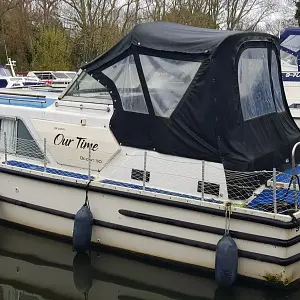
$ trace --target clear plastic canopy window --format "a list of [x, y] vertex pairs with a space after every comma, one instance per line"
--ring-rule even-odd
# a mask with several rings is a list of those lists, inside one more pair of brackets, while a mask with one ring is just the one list
[[283, 97], [280, 82], [279, 73], [279, 69], [278, 62], [276, 58], [276, 54], [274, 50], [272, 50], [271, 64], [271, 73], [273, 85], [275, 102], [277, 112], [281, 112], [285, 111], [285, 108], [283, 102]]
[[[141, 62], [143, 71], [155, 114], [162, 117], [170, 117], [180, 101], [194, 77], [202, 62], [183, 61], [150, 56], [140, 55]], [[133, 55], [131, 55], [102, 71], [104, 75], [111, 79], [115, 85], [118, 91], [124, 111], [146, 114], [149, 114]], [[64, 97], [65, 100], [81, 101], [86, 102], [112, 104], [112, 100], [108, 90], [101, 83], [85, 72], [82, 72], [78, 78], [66, 93]]]
[[142, 55], [140, 55], [140, 58], [144, 74], [154, 110], [156, 116], [166, 117], [170, 117], [180, 101], [194, 77], [202, 62], [182, 61], [157, 57]]
[[[248, 120], [271, 113], [278, 111], [284, 111], [284, 107], [282, 97], [278, 71], [278, 65], [275, 53], [273, 50], [272, 55], [271, 79], [268, 67], [268, 48], [249, 48], [244, 50], [240, 57], [238, 65], [238, 76], [240, 99], [244, 120]], [[274, 100], [273, 98], [271, 86], [271, 80], [273, 81], [274, 93]]]
[[148, 114], [148, 110], [140, 82], [135, 63], [133, 55], [131, 55], [111, 66], [102, 72], [113, 81], [115, 85], [118, 90], [121, 100], [123, 109], [126, 111], [145, 114]]

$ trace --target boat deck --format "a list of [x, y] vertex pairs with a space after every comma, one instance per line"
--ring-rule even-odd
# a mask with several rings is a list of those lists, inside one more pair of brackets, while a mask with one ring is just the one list
[[[273, 212], [274, 209], [273, 204], [273, 190], [271, 189], [265, 189], [247, 205], [247, 208], [266, 211], [271, 212]], [[286, 213], [288, 209], [292, 209], [295, 205], [294, 196], [294, 190], [282, 189], [280, 190], [276, 190], [276, 199], [277, 209], [279, 213]], [[300, 203], [300, 191], [296, 191], [297, 206], [299, 207]]]
[[4, 105], [19, 106], [23, 107], [40, 108], [46, 108], [50, 106], [56, 101], [59, 94], [57, 93], [45, 93], [42, 95], [37, 95], [33, 92], [25, 94], [10, 94], [6, 92], [4, 93], [0, 88], [0, 104]]
[[[294, 196], [294, 192], [292, 188], [288, 189], [289, 183], [292, 177], [292, 170], [290, 169], [285, 172], [278, 174], [276, 178], [277, 183], [276, 198], [277, 207], [279, 213], [285, 213], [295, 205]], [[272, 179], [268, 180], [266, 188], [261, 191], [257, 196], [248, 203], [246, 207], [252, 209], [272, 212], [274, 208], [273, 205], [273, 198]], [[182, 193], [146, 186], [145, 191], [157, 194], [165, 195], [201, 201], [201, 197], [193, 195], [189, 195]], [[47, 167], [46, 169], [46, 173], [53, 174], [76, 179], [89, 180], [88, 174], [84, 174], [60, 169]], [[44, 172], [44, 166], [35, 164], [28, 163], [16, 160], [9, 160], [6, 165], [35, 171]], [[141, 191], [144, 186], [137, 184], [129, 183], [108, 179], [103, 179], [101, 182], [109, 185], [123, 187]], [[219, 204], [224, 203], [216, 199], [205, 199], [206, 202], [211, 202]], [[296, 191], [297, 206], [300, 206], [300, 191]], [[296, 173], [300, 176], [300, 166], [297, 166]], [[96, 179], [92, 175], [90, 179]]]
[[[292, 177], [292, 168], [286, 170], [282, 173], [279, 173], [276, 177], [276, 200], [278, 212], [282, 213], [286, 213], [286, 211], [295, 207], [295, 194], [296, 196], [297, 205], [299, 208], [300, 202], [300, 193], [298, 184], [296, 184], [297, 190], [294, 194], [293, 188], [293, 184], [291, 183]], [[273, 205], [273, 180], [274, 179], [270, 178], [267, 183], [268, 188], [265, 189], [256, 196], [253, 200], [248, 203], [247, 207], [252, 209], [268, 211], [272, 212], [274, 208]], [[300, 168], [299, 164], [296, 168], [296, 173], [299, 177], [300, 173]]]
[[[53, 168], [46, 167], [46, 173], [53, 174], [77, 179], [88, 180], [88, 175], [80, 173], [74, 172]], [[13, 160], [9, 160], [8, 162], [7, 160], [7, 165], [15, 167], [42, 172], [44, 172], [44, 166], [34, 164], [26, 163], [21, 161]], [[94, 179], [93, 175], [92, 177], [91, 175], [91, 179]]]

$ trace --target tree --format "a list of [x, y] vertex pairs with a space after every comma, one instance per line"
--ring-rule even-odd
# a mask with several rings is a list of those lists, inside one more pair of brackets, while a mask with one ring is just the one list
[[9, 11], [13, 9], [18, 3], [18, 1], [16, 0], [1, 0], [0, 3], [0, 17], [2, 21], [3, 16]]
[[219, 0], [220, 5], [219, 12], [219, 16], [220, 22], [226, 29], [233, 30], [255, 30], [258, 24], [265, 20], [268, 16], [278, 10], [279, 3], [278, 0]]
[[69, 40], [64, 29], [59, 27], [42, 27], [36, 39], [32, 40], [33, 56], [33, 60], [32, 65], [33, 69], [38, 70], [69, 70], [71, 66], [70, 59], [70, 47]]
[[259, 31], [266, 32], [270, 33], [278, 37], [281, 35], [281, 34], [287, 27], [292, 26], [297, 26], [298, 24], [295, 18], [295, 1], [293, 0], [283, 0], [279, 3], [281, 3], [280, 7], [278, 8], [278, 12], [273, 15], [272, 18], [268, 18], [263, 22], [259, 24], [258, 29]]
[[[7, 46], [8, 54], [12, 59], [17, 61], [17, 70], [28, 70], [30, 67], [32, 56], [30, 43], [31, 37], [35, 34], [34, 29], [35, 29], [34, 20], [34, 9], [33, 0], [17, 0], [14, 7], [7, 11], [6, 12], [1, 20], [2, 24], [0, 32], [1, 34], [1, 40], [5, 42]], [[1, 56], [1, 63], [6, 62], [6, 57], [4, 48], [1, 44], [0, 50]]]
[[59, 0], [35, 0], [37, 13], [41, 22], [44, 26], [49, 26], [50, 24], [57, 25], [58, 21], [58, 8]]
[[197, 10], [189, 10], [187, 6], [182, 7], [170, 9], [165, 15], [163, 18], [164, 21], [166, 21], [183, 24], [187, 25], [200, 27], [205, 28], [213, 28], [215, 25], [212, 19], [209, 15]]
[[[9, 56], [17, 61], [18, 70], [43, 69], [77, 69], [81, 64], [91, 60], [111, 47], [116, 43], [138, 23], [156, 21], [167, 21], [200, 27], [217, 28], [232, 30], [262, 30], [278, 34], [285, 26], [293, 25], [292, 18], [295, 22], [300, 19], [300, 1], [289, 0], [139, 0], [5, 0], [0, 0], [0, 39], [6, 42]], [[4, 63], [6, 59], [4, 46], [0, 45], [0, 63]], [[298, 9], [295, 16], [295, 1]], [[273, 18], [268, 18], [271, 13]]]

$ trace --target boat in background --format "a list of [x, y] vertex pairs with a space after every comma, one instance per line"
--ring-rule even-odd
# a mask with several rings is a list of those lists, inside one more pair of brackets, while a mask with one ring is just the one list
[[288, 103], [292, 108], [296, 108], [296, 106], [300, 105], [300, 27], [287, 27], [284, 31], [280, 36], [280, 49], [282, 74], [283, 82]]
[[62, 89], [67, 87], [68, 85], [76, 75], [76, 72], [70, 71], [29, 71], [26, 76], [25, 78], [29, 79], [27, 80], [37, 79], [53, 88], [58, 88]]
[[23, 76], [16, 76], [14, 68], [16, 66], [16, 62], [8, 58], [7, 66], [9, 66], [10, 70], [5, 67], [0, 65], [0, 75], [3, 74], [3, 77], [0, 76], [0, 103], [5, 104], [5, 103], [12, 104], [19, 106], [24, 106], [24, 103], [30, 104], [36, 107], [43, 107], [44, 103], [51, 101], [52, 102], [58, 99], [59, 95], [62, 93], [63, 89], [54, 88], [46, 83], [42, 82], [39, 78], [31, 78]]
[[10, 70], [4, 66], [2, 65], [0, 65], [0, 88], [6, 88], [23, 87], [25, 82], [25, 81], [23, 78], [19, 77], [16, 76], [14, 71], [15, 61], [12, 61], [9, 57], [7, 65], [10, 66]]
[[0, 88], [8, 88], [19, 87], [23, 87], [24, 85], [24, 80], [21, 78], [17, 77], [13, 77], [9, 70], [2, 65], [0, 65]]
[[19, 72], [15, 72], [16, 61], [11, 60], [8, 56], [8, 62], [6, 65], [9, 69], [0, 64], [0, 88], [21, 88], [28, 87], [38, 89], [42, 89], [46, 88], [59, 90], [61, 93], [65, 87], [66, 88], [76, 75], [76, 72], [72, 71], [41, 71]]
[[[0, 95], [1, 101], [13, 101], [14, 103], [18, 102], [29, 101], [39, 101], [38, 98], [42, 98], [57, 99], [66, 87], [72, 80], [76, 76], [76, 72], [66, 71], [60, 71], [54, 72], [56, 75], [62, 77], [59, 79], [54, 78], [49, 72], [45, 72], [45, 77], [42, 76], [43, 80], [41, 80], [37, 75], [27, 76], [29, 72], [15, 72], [16, 61], [12, 61], [9, 57], [6, 66], [9, 66], [9, 69], [1, 65], [0, 66]], [[65, 80], [62, 78], [68, 78]], [[54, 81], [50, 81], [51, 78]]]
[[14, 68], [16, 65], [16, 61], [10, 60], [12, 59], [8, 57], [8, 63], [5, 65], [9, 67], [9, 70], [6, 66], [0, 65], [0, 88], [5, 88], [7, 89], [24, 87], [28, 86], [33, 87], [44, 85], [46, 84], [42, 82], [37, 78], [30, 78], [16, 75]]

